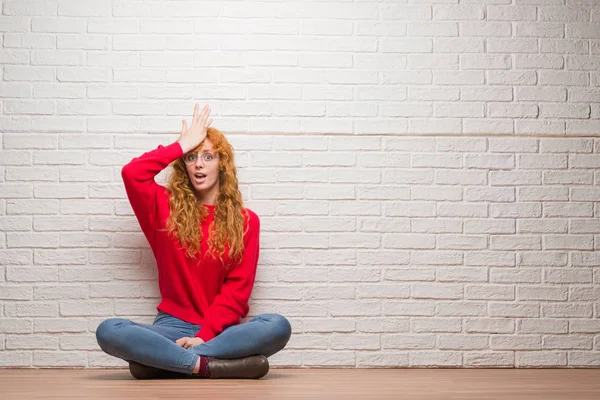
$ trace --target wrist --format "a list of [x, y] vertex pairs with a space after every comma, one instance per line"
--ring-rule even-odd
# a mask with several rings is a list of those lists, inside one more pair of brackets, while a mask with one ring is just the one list
[[187, 153], [193, 149], [194, 148], [192, 148], [184, 142], [180, 140], [176, 141], [179, 143], [181, 147], [184, 154]]

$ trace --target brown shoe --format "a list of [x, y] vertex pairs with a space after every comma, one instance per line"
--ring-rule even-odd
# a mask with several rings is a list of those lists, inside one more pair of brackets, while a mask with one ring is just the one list
[[165, 370], [149, 366], [132, 361], [129, 361], [129, 369], [132, 376], [136, 379], [182, 379], [188, 377], [184, 374], [167, 370]]
[[237, 379], [257, 379], [266, 375], [269, 369], [269, 364], [267, 358], [261, 354], [257, 356], [253, 356], [235, 359], [218, 359], [210, 357], [207, 357], [210, 374], [210, 379], [236, 378]]

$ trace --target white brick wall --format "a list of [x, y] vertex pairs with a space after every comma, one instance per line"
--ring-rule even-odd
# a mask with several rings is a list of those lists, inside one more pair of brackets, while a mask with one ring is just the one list
[[250, 314], [279, 311], [292, 321], [294, 333], [286, 349], [271, 359], [272, 366], [404, 367], [598, 367], [600, 363], [600, 51], [600, 3], [595, 0], [468, 0], [218, 2], [113, 0], [1, 0], [0, 161], [0, 367], [101, 367], [126, 365], [100, 351], [93, 334], [103, 319], [116, 316], [151, 323], [158, 300], [155, 262], [125, 196], [119, 169], [134, 156], [176, 139], [181, 118], [188, 118], [194, 102], [211, 104], [215, 123], [234, 143], [243, 197], [262, 220], [262, 253]]

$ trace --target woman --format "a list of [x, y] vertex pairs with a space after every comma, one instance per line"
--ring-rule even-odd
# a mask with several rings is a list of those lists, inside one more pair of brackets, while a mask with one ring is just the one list
[[[123, 166], [122, 175], [126, 191], [136, 217], [157, 261], [159, 287], [162, 299], [157, 307], [158, 313], [152, 325], [138, 323], [122, 318], [111, 318], [101, 322], [96, 331], [97, 342], [104, 352], [129, 361], [131, 374], [137, 379], [171, 377], [236, 378], [260, 378], [268, 372], [268, 357], [283, 349], [291, 336], [291, 327], [286, 318], [277, 314], [262, 314], [242, 324], [238, 321], [249, 313], [248, 302], [254, 282], [259, 255], [260, 220], [255, 213], [244, 207], [237, 180], [233, 149], [221, 132], [211, 127], [210, 110], [206, 104], [200, 115], [196, 103], [190, 128], [184, 120], [181, 134], [175, 143], [145, 153]], [[174, 167], [166, 188], [157, 184], [153, 178], [170, 164]]]

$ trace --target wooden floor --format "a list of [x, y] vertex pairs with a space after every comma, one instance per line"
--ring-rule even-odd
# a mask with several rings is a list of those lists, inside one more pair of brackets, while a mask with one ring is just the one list
[[55, 400], [83, 399], [87, 400], [104, 399], [115, 400], [193, 399], [197, 400], [240, 399], [280, 400], [297, 399], [363, 399], [368, 400], [383, 399], [490, 400], [495, 399], [560, 400], [600, 400], [600, 369], [271, 369], [268, 375], [259, 380], [220, 380], [190, 379], [141, 381], [133, 379], [126, 369], [96, 370], [42, 369], [0, 369], [0, 400], [50, 399]]

